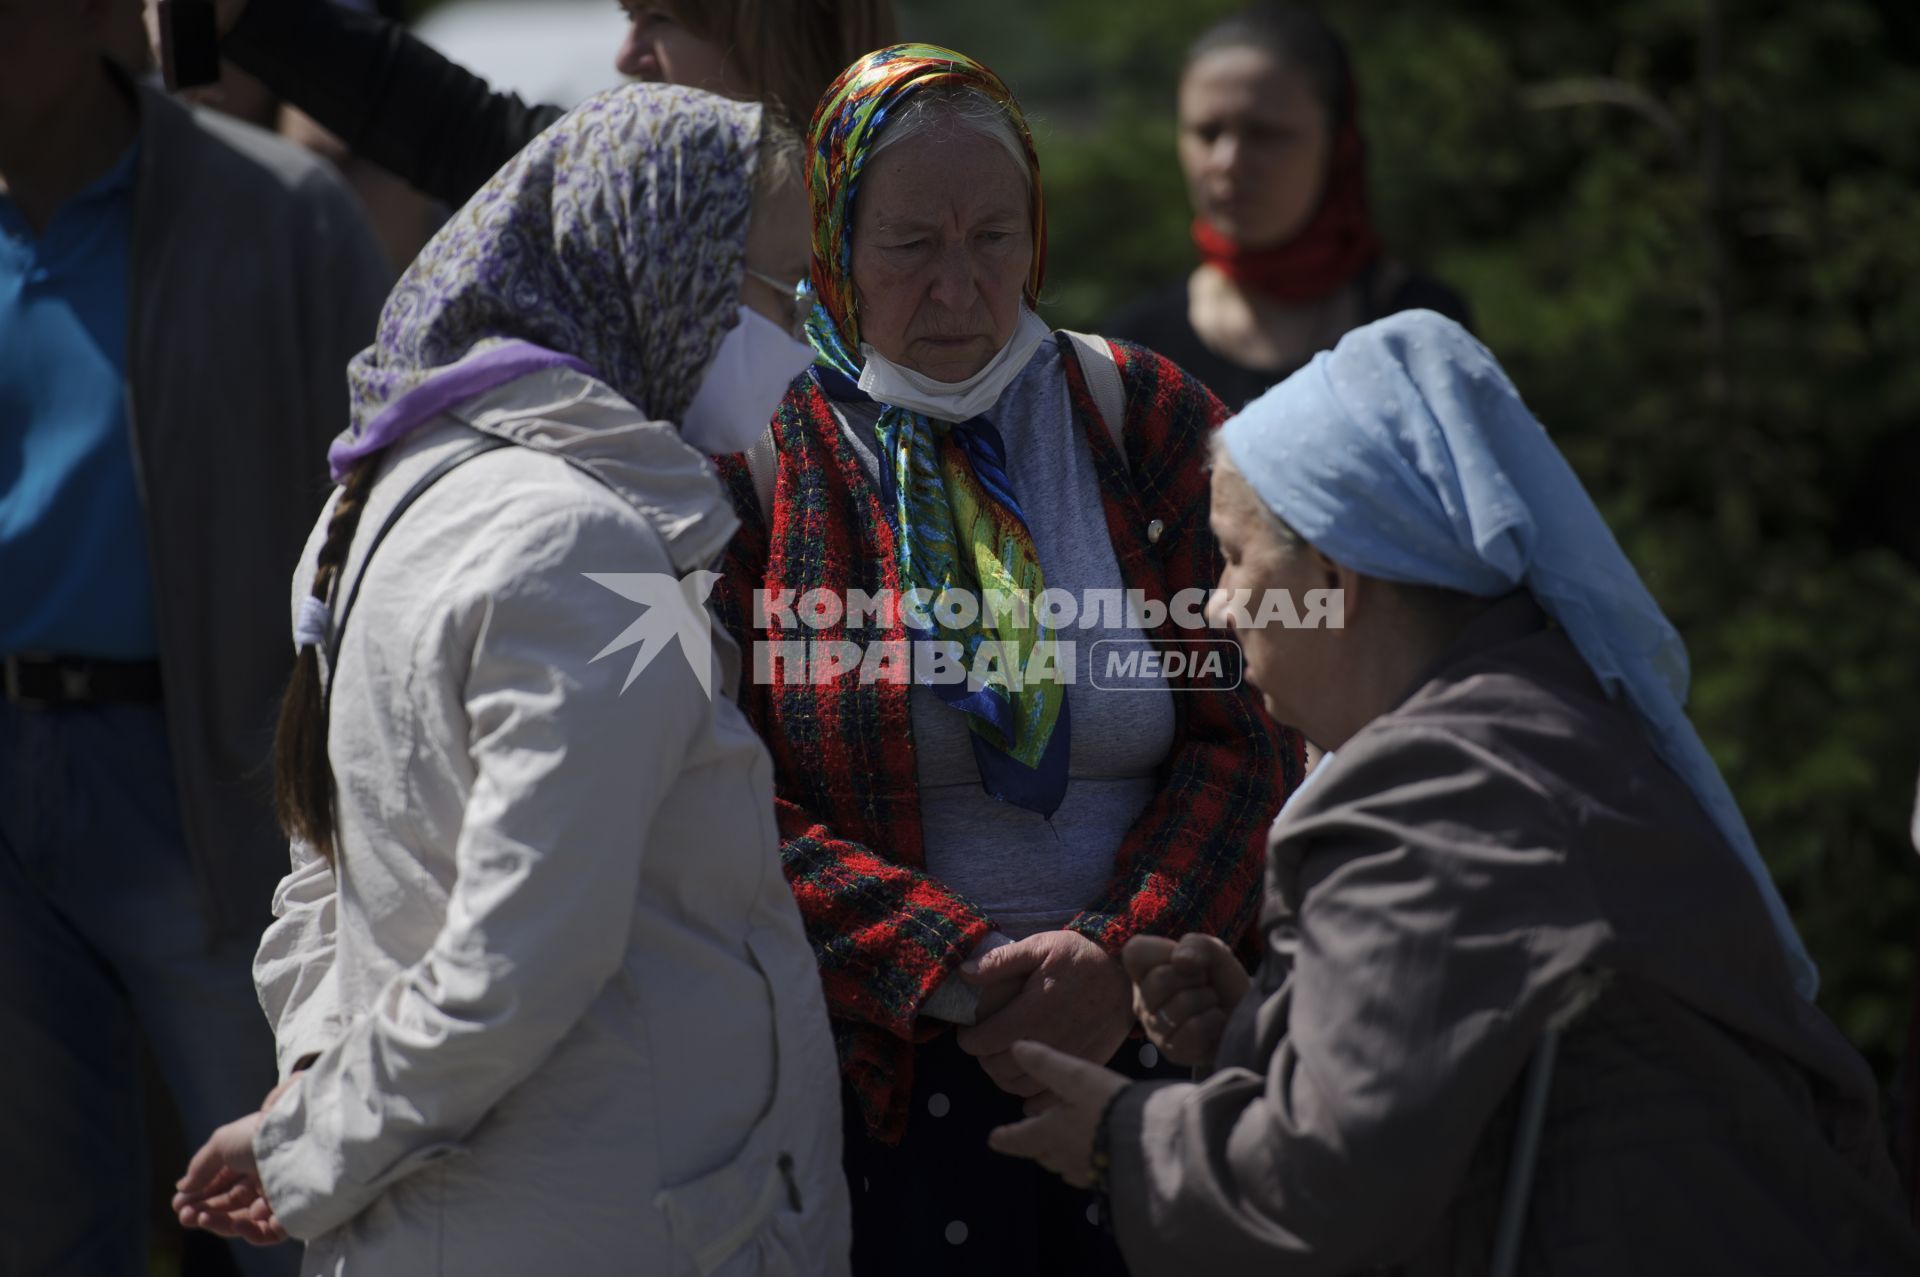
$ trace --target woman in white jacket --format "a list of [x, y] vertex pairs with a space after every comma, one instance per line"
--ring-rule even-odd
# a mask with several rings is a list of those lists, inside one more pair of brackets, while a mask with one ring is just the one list
[[776, 285], [803, 264], [793, 146], [764, 139], [760, 109], [664, 86], [630, 86], [588, 102], [511, 162], [426, 249], [389, 299], [377, 343], [353, 363], [354, 424], [329, 454], [341, 486], [316, 528], [294, 588], [300, 661], [277, 741], [277, 788], [295, 853], [255, 966], [286, 1081], [261, 1112], [222, 1128], [194, 1160], [176, 1203], [183, 1222], [269, 1241], [286, 1234], [308, 1241], [305, 1272], [333, 1274], [837, 1274], [847, 1265], [846, 1191], [839, 1169], [838, 1084], [818, 975], [778, 861], [769, 757], [732, 701], [741, 662], [703, 607], [711, 565], [736, 523], [704, 452], [735, 452], [755, 437], [810, 352], [791, 339], [792, 304]]

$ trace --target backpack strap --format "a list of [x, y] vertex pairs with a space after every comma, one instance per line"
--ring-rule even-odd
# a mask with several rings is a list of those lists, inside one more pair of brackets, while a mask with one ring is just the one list
[[465, 465], [475, 457], [502, 447], [513, 447], [513, 441], [488, 434], [441, 459], [394, 503], [394, 509], [374, 534], [346, 596], [346, 601], [334, 619], [334, 631], [326, 640], [326, 683], [321, 694], [323, 720], [330, 720], [334, 711], [334, 670], [340, 667], [340, 641], [348, 631], [348, 618], [353, 612], [353, 603], [357, 603], [362, 582], [367, 579], [367, 568], [376, 550], [409, 507], [450, 472]]
[[763, 520], [771, 530], [775, 487], [778, 463], [778, 453], [772, 424], [745, 454], [745, 460]]
[[1490, 1273], [1495, 1277], [1512, 1277], [1518, 1270], [1519, 1256], [1546, 1114], [1546, 1110], [1561, 1032], [1550, 1028], [1540, 1036], [1524, 1076], [1523, 1089], [1497, 1229]]
[[1511, 1277], [1518, 1269], [1521, 1244], [1526, 1227], [1529, 1200], [1546, 1118], [1546, 1111], [1560, 1040], [1571, 1024], [1588, 1010], [1609, 984], [1613, 974], [1605, 969], [1587, 968], [1576, 974], [1560, 1005], [1550, 1017], [1525, 1072], [1490, 1269], [1491, 1277]]
[[1060, 330], [1071, 342], [1090, 394], [1116, 448], [1124, 461], [1126, 454], [1123, 434], [1126, 404], [1124, 383], [1111, 345], [1100, 336], [1067, 330]]
[[370, 561], [388, 534], [415, 501], [452, 470], [483, 454], [513, 445], [510, 440], [493, 436], [483, 436], [443, 458], [418, 479], [398, 501], [376, 532], [360, 562], [360, 568], [347, 591], [326, 646], [326, 683], [323, 699], [329, 713], [334, 671], [346, 625], [355, 604]]

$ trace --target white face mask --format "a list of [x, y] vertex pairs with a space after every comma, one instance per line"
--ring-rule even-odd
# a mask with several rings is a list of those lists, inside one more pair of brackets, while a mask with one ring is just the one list
[[961, 382], [941, 382], [892, 362], [863, 342], [860, 351], [865, 365], [857, 386], [874, 400], [948, 422], [962, 423], [991, 409], [1011, 382], [1023, 371], [1040, 344], [1050, 337], [1048, 326], [1023, 304], [1014, 335], [998, 354], [977, 373]]
[[682, 439], [706, 454], [722, 456], [746, 451], [765, 433], [791, 382], [813, 362], [813, 350], [747, 306], [741, 306], [737, 324], [725, 335], [679, 425]]

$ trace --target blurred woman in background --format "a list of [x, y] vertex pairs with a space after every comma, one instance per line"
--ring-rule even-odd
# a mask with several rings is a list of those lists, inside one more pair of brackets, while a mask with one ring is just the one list
[[1232, 409], [1239, 409], [1355, 327], [1400, 310], [1428, 308], [1467, 324], [1467, 304], [1442, 285], [1389, 256], [1370, 220], [1357, 91], [1346, 50], [1337, 34], [1311, 10], [1287, 4], [1262, 4], [1222, 20], [1199, 37], [1189, 51], [1179, 88], [1179, 154], [1194, 209], [1193, 238], [1203, 260], [1187, 279], [1137, 301], [1106, 324], [1106, 332], [1156, 349], [1209, 386]]

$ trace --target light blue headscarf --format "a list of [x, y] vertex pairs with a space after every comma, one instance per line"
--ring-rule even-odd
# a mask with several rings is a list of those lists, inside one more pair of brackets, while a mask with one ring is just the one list
[[1497, 598], [1523, 585], [1564, 630], [1609, 695], [1624, 696], [1638, 712], [1656, 752], [1684, 779], [1756, 882], [1788, 956], [1798, 990], [1811, 999], [1818, 974], [1761, 859], [1731, 792], [1684, 711], [1690, 673], [1684, 645], [1628, 561], [1582, 485], [1488, 350], [1456, 323], [1430, 311], [1410, 311], [1356, 329], [1222, 427], [1223, 444], [1237, 469], [1280, 518], [1326, 556], [1366, 576]]

